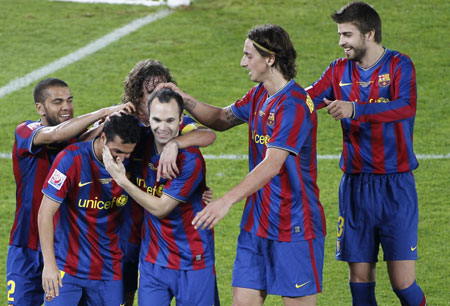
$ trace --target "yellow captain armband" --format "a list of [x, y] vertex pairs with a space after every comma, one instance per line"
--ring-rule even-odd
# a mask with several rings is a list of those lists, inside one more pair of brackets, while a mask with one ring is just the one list
[[198, 128], [200, 125], [196, 123], [191, 123], [187, 125], [182, 129], [181, 134], [183, 135], [188, 133]]

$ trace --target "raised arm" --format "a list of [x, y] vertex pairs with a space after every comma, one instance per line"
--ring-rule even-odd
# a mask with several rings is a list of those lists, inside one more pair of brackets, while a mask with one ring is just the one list
[[41, 247], [44, 263], [44, 267], [42, 277], [42, 285], [46, 294], [54, 297], [59, 295], [59, 287], [62, 287], [62, 281], [60, 273], [56, 263], [54, 248], [54, 232], [53, 217], [59, 208], [60, 204], [44, 195], [41, 204], [38, 215], [38, 227]]
[[39, 130], [33, 140], [33, 146], [39, 146], [52, 143], [57, 143], [66, 141], [81, 134], [93, 123], [110, 115], [115, 112], [125, 111], [130, 112], [134, 111], [134, 106], [130, 103], [129, 103], [108, 107], [83, 115], [77, 117], [55, 126], [48, 126]]
[[208, 127], [218, 131], [224, 131], [231, 128], [244, 122], [234, 115], [232, 111], [230, 106], [222, 108], [210, 105], [199, 101], [193, 97], [185, 93], [181, 90], [173, 83], [162, 83], [157, 86], [155, 90], [158, 90], [164, 87], [168, 87], [177, 92], [183, 97], [184, 104], [184, 108], [198, 121], [202, 124]]
[[280, 170], [289, 154], [289, 152], [285, 150], [274, 148], [268, 148], [267, 150], [265, 159], [259, 164], [236, 186], [221, 197], [211, 202], [200, 212], [196, 215], [192, 223], [196, 228], [209, 229], [213, 228], [228, 212], [233, 205], [243, 199], [260, 189], [272, 179], [276, 175], [280, 172]]

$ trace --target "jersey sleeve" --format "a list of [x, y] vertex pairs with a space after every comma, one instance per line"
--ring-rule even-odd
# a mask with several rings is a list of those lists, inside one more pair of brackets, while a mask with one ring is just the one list
[[333, 72], [335, 64], [333, 61], [329, 66], [323, 73], [319, 79], [310, 86], [306, 88], [307, 93], [311, 98], [313, 102], [316, 109], [320, 109], [327, 106], [324, 101], [323, 103], [323, 99], [326, 98], [330, 100], [335, 100], [335, 95], [333, 89]]
[[17, 151], [19, 155], [24, 156], [27, 154], [37, 154], [41, 150], [41, 146], [33, 146], [33, 139], [42, 128], [45, 128], [38, 122], [24, 122], [19, 125], [16, 129], [15, 135], [17, 147]]
[[262, 86], [261, 84], [256, 87], [254, 87], [243, 96], [243, 98], [235, 102], [231, 105], [231, 109], [234, 115], [241, 120], [249, 123], [251, 112], [253, 96], [255, 92], [257, 87]]
[[195, 154], [188, 154], [185, 152], [181, 152], [179, 156], [177, 164], [178, 164], [180, 171], [179, 176], [174, 179], [167, 182], [164, 187], [163, 192], [164, 194], [181, 202], [186, 202], [191, 195], [191, 194], [195, 192], [199, 185], [203, 182], [204, 178], [204, 164], [199, 156]]
[[298, 155], [313, 126], [310, 115], [314, 110], [313, 105], [308, 106], [306, 103], [306, 96], [304, 96], [304, 100], [287, 100], [279, 106], [275, 114], [275, 124], [272, 135], [267, 145], [268, 148], [277, 148], [286, 150], [293, 154]]
[[74, 180], [74, 172], [72, 171], [74, 162], [71, 152], [67, 150], [64, 150], [58, 154], [48, 174], [42, 189], [43, 194], [57, 202], [62, 203], [67, 196], [71, 188], [72, 183]]
[[391, 61], [391, 70], [389, 74], [391, 79], [390, 89], [391, 101], [388, 103], [380, 103], [356, 102], [355, 105], [355, 113], [353, 119], [363, 122], [393, 122], [411, 118], [415, 116], [417, 101], [417, 94], [415, 68], [410, 58], [402, 54], [396, 54]]

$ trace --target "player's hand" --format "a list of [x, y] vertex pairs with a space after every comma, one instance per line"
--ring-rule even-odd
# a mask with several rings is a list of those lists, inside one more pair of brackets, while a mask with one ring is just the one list
[[102, 155], [103, 161], [104, 164], [106, 169], [114, 180], [121, 186], [123, 180], [127, 180], [126, 175], [126, 171], [124, 166], [120, 158], [118, 156], [115, 161], [108, 147], [104, 146]]
[[222, 198], [220, 198], [210, 203], [201, 211], [196, 215], [192, 222], [196, 230], [197, 229], [212, 229], [228, 212], [231, 206], [231, 205], [226, 203]]
[[133, 103], [129, 102], [125, 103], [109, 107], [109, 112], [111, 112], [107, 115], [111, 115], [115, 113], [121, 113], [132, 114], [136, 112], [136, 109]]
[[56, 265], [56, 263], [52, 264], [44, 264], [44, 266], [42, 276], [42, 285], [44, 290], [46, 294], [52, 297], [59, 296], [59, 287], [62, 287], [62, 282], [61, 273]]
[[344, 118], [348, 118], [352, 117], [353, 111], [353, 104], [347, 101], [338, 100], [332, 101], [325, 98], [323, 100], [327, 106], [327, 111], [335, 120], [339, 120]]
[[161, 152], [158, 166], [157, 171], [157, 182], [159, 182], [161, 177], [168, 179], [172, 179], [176, 178], [179, 174], [179, 170], [176, 163], [177, 158], [178, 154], [178, 150], [179, 146], [177, 142], [172, 140], [167, 143], [164, 147], [163, 151]]
[[213, 199], [213, 191], [210, 187], [206, 186], [206, 188], [204, 192], [202, 194], [202, 200], [205, 204], [209, 204]]

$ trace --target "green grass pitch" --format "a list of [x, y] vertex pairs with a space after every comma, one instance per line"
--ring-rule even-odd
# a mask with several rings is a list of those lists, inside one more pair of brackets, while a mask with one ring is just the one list
[[[138, 60], [149, 58], [159, 59], [170, 68], [180, 87], [201, 100], [219, 106], [225, 106], [240, 98], [253, 85], [244, 69], [239, 67], [244, 39], [248, 30], [255, 24], [274, 23], [281, 25], [289, 32], [298, 53], [298, 74], [295, 80], [305, 87], [317, 79], [333, 59], [345, 56], [338, 44], [337, 28], [329, 15], [348, 1], [262, 0], [195, 0], [190, 7], [178, 9], [168, 17], [147, 25], [103, 49], [52, 74], [68, 82], [72, 90], [77, 115], [119, 102], [124, 78]], [[0, 87], [82, 47], [139, 17], [143, 17], [160, 9], [141, 6], [67, 3], [42, 0], [1, 0], [0, 5]], [[443, 0], [424, 1], [414, 0], [372, 0], [383, 21], [383, 44], [390, 49], [398, 50], [410, 56], [415, 63], [418, 89], [418, 105], [415, 128], [415, 151], [419, 154], [450, 154], [450, 108], [449, 97], [450, 40], [449, 31], [450, 2]], [[420, 166], [415, 172], [419, 201], [419, 260], [417, 264], [417, 280], [427, 295], [429, 305], [449, 305], [450, 218], [449, 187], [450, 159], [419, 159]], [[334, 260], [334, 251], [338, 204], [337, 193], [341, 174], [337, 160], [319, 160], [319, 185], [328, 225], [324, 271], [323, 292], [318, 298], [318, 305], [351, 305], [346, 264]], [[216, 258], [218, 281], [222, 305], [231, 305], [231, 274], [243, 203], [238, 203], [216, 227]], [[38, 118], [31, 98], [34, 84], [0, 98], [0, 153], [10, 153], [13, 145], [14, 128], [20, 121]], [[0, 157], [0, 283], [5, 284], [6, 253], [15, 207], [15, 190], [11, 159]], [[219, 197], [241, 180], [248, 171], [247, 160], [207, 160], [207, 180]], [[242, 126], [219, 134], [214, 145], [203, 150], [204, 154], [247, 154], [247, 126]], [[325, 111], [319, 111], [318, 155], [339, 154], [341, 147], [340, 124], [329, 118]], [[381, 253], [378, 267], [376, 292], [379, 305], [399, 305], [390, 285]], [[279, 297], [268, 297], [266, 305], [282, 305]], [[0, 291], [0, 301], [6, 301], [6, 285]]]

